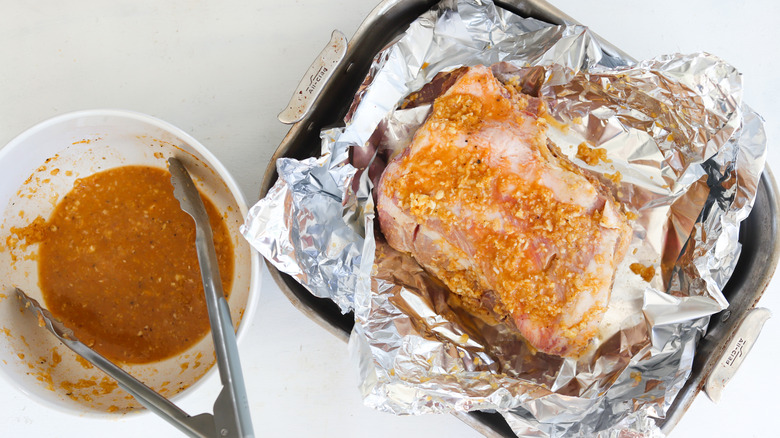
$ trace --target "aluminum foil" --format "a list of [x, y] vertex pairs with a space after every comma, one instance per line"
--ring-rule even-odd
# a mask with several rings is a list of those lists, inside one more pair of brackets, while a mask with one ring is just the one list
[[[396, 41], [377, 55], [342, 127], [322, 132], [322, 156], [305, 160], [280, 159], [277, 163], [279, 179], [273, 189], [251, 209], [242, 231], [247, 240], [279, 269], [293, 276], [315, 295], [333, 299], [345, 313], [353, 309], [356, 321], [349, 348], [358, 368], [366, 405], [397, 414], [483, 410], [499, 411], [519, 437], [597, 436], [661, 436], [654, 420], [663, 416], [689, 375], [697, 341], [706, 328], [708, 316], [728, 306], [722, 291], [739, 257], [738, 224], [749, 214], [766, 157], [763, 120], [741, 101], [741, 75], [731, 66], [710, 54], [669, 55], [638, 63], [605, 54], [596, 38], [585, 27], [551, 25], [512, 14], [484, 0], [445, 1], [416, 20]], [[431, 105], [399, 109], [402, 100], [443, 71], [475, 64], [491, 65], [499, 79], [534, 74], [554, 120], [547, 136], [578, 165], [606, 179], [621, 173], [614, 195], [637, 215], [628, 257], [620, 264], [600, 335], [589, 354], [576, 361], [532, 352], [511, 329], [490, 325], [447, 303], [447, 291], [411, 258], [390, 248], [374, 225], [373, 184], [392, 153], [404, 147], [427, 116]], [[578, 144], [607, 150], [608, 161], [592, 166], [575, 157]], [[648, 282], [630, 269], [635, 262], [655, 269]]]

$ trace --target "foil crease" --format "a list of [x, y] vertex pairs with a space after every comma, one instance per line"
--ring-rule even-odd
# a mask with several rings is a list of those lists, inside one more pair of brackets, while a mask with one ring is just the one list
[[[348, 345], [360, 375], [360, 386], [366, 405], [397, 414], [485, 410], [499, 411], [519, 437], [662, 436], [654, 420], [662, 418], [689, 375], [697, 340], [705, 332], [709, 316], [728, 306], [722, 291], [739, 258], [739, 223], [750, 213], [767, 152], [762, 119], [742, 101], [741, 75], [731, 66], [710, 54], [670, 55], [639, 62], [605, 54], [596, 38], [583, 26], [556, 26], [515, 15], [484, 0], [445, 1], [413, 22], [403, 34], [377, 55], [345, 119], [346, 126], [322, 132], [322, 156], [305, 160], [280, 159], [277, 163], [279, 179], [273, 189], [251, 209], [242, 231], [247, 240], [280, 270], [294, 277], [316, 296], [332, 298], [344, 312], [353, 309], [356, 323]], [[475, 64], [493, 65], [494, 74], [504, 80], [533, 71], [543, 73], [540, 89], [554, 119], [547, 136], [575, 163], [608, 181], [620, 174], [613, 194], [637, 215], [629, 254], [619, 265], [601, 335], [590, 354], [578, 360], [535, 353], [510, 329], [488, 324], [447, 303], [448, 291], [408, 256], [391, 249], [375, 227], [371, 187], [393, 152], [405, 147], [430, 110], [430, 105], [400, 109], [398, 104], [440, 72]], [[609, 161], [590, 166], [576, 157], [580, 143], [606, 150]], [[655, 275], [647, 282], [631, 271], [631, 263], [654, 267]]]
[[[323, 134], [322, 156], [301, 161], [281, 157], [276, 164], [279, 181], [269, 192], [267, 196], [254, 205], [249, 211], [241, 232], [244, 237], [281, 271], [293, 277], [317, 297], [332, 299], [345, 314], [354, 307], [354, 292], [367, 278], [373, 258], [373, 240], [364, 238], [366, 229], [371, 234], [371, 220], [373, 216], [373, 203], [364, 199], [359, 203], [359, 198], [350, 190], [356, 169], [348, 163], [348, 148], [342, 143], [331, 141], [340, 131], [336, 129]], [[354, 222], [361, 220], [367, 210], [368, 223], [355, 226]]]

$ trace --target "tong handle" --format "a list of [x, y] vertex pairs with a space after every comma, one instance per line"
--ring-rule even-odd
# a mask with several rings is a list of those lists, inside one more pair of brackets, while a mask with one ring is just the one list
[[75, 352], [83, 357], [89, 357], [91, 363], [114, 379], [122, 389], [129, 393], [143, 406], [164, 419], [184, 433], [192, 437], [201, 438], [210, 438], [214, 430], [214, 420], [211, 414], [203, 414], [193, 417], [189, 415], [167, 399], [132, 376], [102, 356], [87, 347], [79, 341], [63, 340], [66, 345]]
[[236, 338], [229, 309], [222, 286], [209, 218], [197, 188], [185, 167], [178, 158], [170, 157], [168, 161], [175, 198], [179, 201], [182, 210], [193, 218], [196, 228], [196, 237], [195, 242], [215, 351], [220, 377], [223, 388], [214, 405], [214, 423], [218, 436], [222, 438], [248, 438], [254, 435], [244, 381], [239, 359]]
[[212, 438], [215, 428], [214, 416], [208, 414], [203, 414], [193, 417], [189, 415], [167, 399], [125, 371], [103, 356], [76, 339], [72, 331], [65, 326], [47, 310], [40, 306], [38, 302], [17, 288], [16, 293], [26, 306], [38, 314], [40, 323], [66, 346], [115, 380], [120, 387], [130, 394], [142, 405], [164, 419], [184, 433], [195, 438]]

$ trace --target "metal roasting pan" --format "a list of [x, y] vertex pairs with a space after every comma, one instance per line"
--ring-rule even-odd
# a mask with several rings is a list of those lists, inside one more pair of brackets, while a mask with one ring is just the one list
[[[343, 125], [343, 119], [376, 54], [415, 19], [436, 4], [436, 0], [384, 0], [368, 15], [347, 44], [344, 36], [337, 32], [304, 77], [295, 91], [290, 105], [280, 116], [280, 121], [293, 125], [274, 154], [265, 172], [260, 197], [264, 197], [277, 179], [275, 163], [278, 158], [286, 157], [304, 159], [320, 153], [320, 131], [324, 128]], [[665, 419], [656, 420], [663, 432], [668, 434], [680, 420], [701, 390], [712, 385], [707, 379], [717, 366], [732, 374], [738, 365], [729, 359], [749, 349], [760, 331], [761, 325], [754, 320], [766, 318], [766, 313], [754, 308], [767, 287], [777, 264], [780, 253], [780, 240], [778, 236], [778, 191], [772, 172], [767, 168], [762, 175], [752, 213], [741, 225], [739, 240], [742, 244], [742, 253], [735, 271], [724, 290], [730, 304], [727, 310], [712, 316], [706, 336], [699, 342], [690, 377], [669, 409]], [[332, 301], [315, 297], [292, 278], [267, 263], [270, 273], [283, 292], [295, 307], [340, 339], [347, 341], [354, 323], [352, 313], [344, 315]], [[531, 17], [555, 24], [580, 24], [544, 0], [510, 0], [494, 2], [499, 6], [526, 17]], [[487, 412], [455, 413], [460, 419], [484, 435], [494, 437], [515, 437], [502, 415]], [[633, 59], [613, 45], [599, 38], [605, 55]]]

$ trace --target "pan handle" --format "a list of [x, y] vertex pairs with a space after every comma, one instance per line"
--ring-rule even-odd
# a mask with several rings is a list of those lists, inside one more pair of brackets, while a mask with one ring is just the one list
[[342, 32], [334, 29], [329, 42], [306, 72], [297, 87], [287, 107], [278, 115], [278, 119], [284, 124], [292, 124], [300, 121], [307, 115], [322, 90], [347, 52], [347, 39]]
[[765, 308], [753, 308], [744, 318], [715, 367], [706, 380], [704, 390], [711, 400], [717, 403], [721, 398], [722, 392], [725, 386], [735, 374], [757, 339], [764, 324], [771, 317], [771, 312]]

